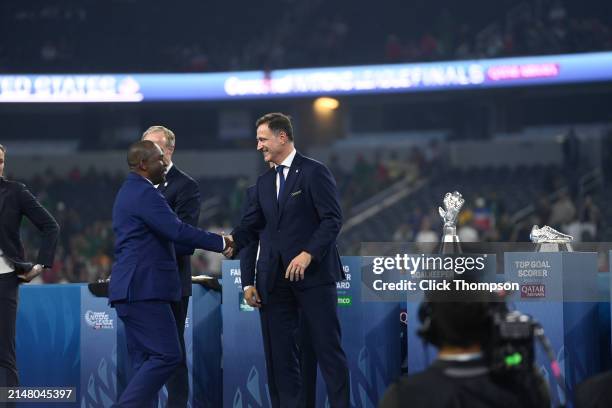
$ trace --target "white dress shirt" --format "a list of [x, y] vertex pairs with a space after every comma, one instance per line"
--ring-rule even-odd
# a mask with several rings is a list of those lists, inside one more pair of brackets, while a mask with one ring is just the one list
[[[296, 150], [294, 148], [292, 151], [285, 159], [280, 165], [286, 166], [283, 170], [283, 174], [286, 182], [288, 175], [291, 166], [296, 154]], [[276, 177], [276, 189], [277, 199], [278, 197], [280, 186], [280, 178], [277, 172]], [[275, 166], [274, 164], [275, 170], [279, 166], [275, 164]]]
[[[171, 163], [167, 166], [165, 173], [167, 175], [170, 170], [173, 166], [173, 162], [169, 162]], [[155, 188], [158, 188], [159, 186], [159, 184], [154, 185]], [[167, 184], [167, 181], [164, 183]]]
[[9, 261], [5, 258], [3, 253], [1, 249], [0, 252], [0, 274], [4, 274], [14, 272], [14, 268]]

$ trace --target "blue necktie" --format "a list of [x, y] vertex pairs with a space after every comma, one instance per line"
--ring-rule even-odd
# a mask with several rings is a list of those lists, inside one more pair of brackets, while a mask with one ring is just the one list
[[284, 168], [287, 166], [282, 165], [278, 165], [276, 168], [276, 172], [278, 173], [279, 177], [279, 189], [277, 197], [277, 199], [280, 203], [280, 199], [283, 193], [285, 183]]

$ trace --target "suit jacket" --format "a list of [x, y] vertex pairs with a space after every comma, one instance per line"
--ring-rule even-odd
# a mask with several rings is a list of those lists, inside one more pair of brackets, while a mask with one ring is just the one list
[[179, 277], [174, 246], [174, 241], [188, 247], [200, 248], [220, 252], [224, 249], [222, 236], [201, 230], [181, 221], [171, 209], [162, 194], [146, 178], [131, 172], [117, 194], [113, 209], [113, 228], [115, 235], [115, 257], [109, 289], [109, 302], [151, 300], [178, 301], [181, 297], [181, 282]]
[[[259, 239], [252, 241], [246, 246], [240, 250], [239, 255], [240, 261], [241, 279], [242, 287], [251, 286], [255, 286], [255, 273], [257, 256], [257, 252], [259, 245]], [[246, 215], [256, 199], [256, 186], [254, 185], [247, 188], [247, 200], [242, 210], [242, 216]]]
[[[200, 193], [198, 185], [192, 178], [173, 165], [166, 175], [166, 182], [162, 185], [158, 187], [166, 199], [169, 205], [177, 215], [181, 221], [196, 227], [198, 223], [200, 208]], [[182, 286], [182, 296], [190, 296], [192, 291], [191, 288], [191, 266], [190, 257], [194, 252], [193, 248], [184, 246], [180, 244], [174, 243], [177, 260], [177, 264]]]
[[19, 227], [24, 216], [32, 222], [41, 233], [42, 237], [36, 263], [48, 267], [52, 266], [59, 235], [59, 226], [56, 221], [51, 215], [36, 199], [23, 184], [0, 178], [0, 247], [6, 258], [15, 264], [15, 269], [19, 272], [28, 272], [34, 265], [24, 259], [24, 249], [20, 238]]
[[[343, 279], [344, 275], [335, 240], [342, 226], [342, 217], [336, 184], [330, 171], [321, 163], [297, 152], [287, 175], [283, 193], [277, 202], [276, 193], [276, 170], [270, 169], [259, 177], [255, 186], [255, 198], [233, 234], [239, 248], [245, 247], [251, 242], [257, 239], [261, 230], [260, 252], [257, 264], [257, 289], [264, 302], [266, 294], [272, 291], [278, 273], [284, 273], [291, 260], [301, 252], [306, 251], [312, 255], [312, 262], [306, 270], [304, 279], [293, 284], [298, 288], [306, 288], [336, 282]], [[243, 285], [253, 284], [247, 281], [242, 281]]]

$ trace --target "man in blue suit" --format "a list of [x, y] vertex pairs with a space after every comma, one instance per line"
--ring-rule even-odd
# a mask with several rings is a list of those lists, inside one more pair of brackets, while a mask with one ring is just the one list
[[232, 235], [238, 249], [246, 246], [260, 238], [260, 251], [257, 263], [257, 278], [255, 282], [245, 281], [244, 296], [250, 304], [259, 305], [268, 335], [264, 349], [267, 363], [272, 365], [268, 370], [270, 389], [276, 389], [281, 407], [296, 407], [300, 404], [301, 378], [298, 343], [295, 338], [301, 315], [309, 333], [299, 333], [300, 336], [308, 336], [326, 384], [330, 407], [349, 407], [349, 373], [345, 354], [341, 347], [341, 331], [337, 313], [337, 301], [336, 282], [345, 278], [336, 244], [336, 238], [341, 228], [342, 218], [336, 184], [330, 172], [324, 165], [297, 152], [294, 147], [292, 123], [289, 117], [280, 113], [269, 113], [256, 121], [258, 149], [267, 161], [275, 165], [257, 179], [253, 202]]
[[220, 252], [227, 246], [226, 254], [230, 255], [231, 246], [228, 238], [201, 230], [181, 221], [171, 209], [162, 194], [154, 186], [164, 182], [166, 167], [161, 149], [151, 141], [139, 141], [130, 146], [128, 154], [129, 175], [116, 196], [113, 212], [113, 228], [115, 235], [115, 256], [109, 288], [109, 300], [124, 323], [128, 350], [135, 372], [115, 407], [154, 407], [157, 401], [157, 393], [181, 362], [182, 354], [171, 304], [181, 299], [181, 280], [178, 273], [174, 246], [175, 242], [186, 246]]
[[[173, 131], [163, 126], [151, 126], [143, 133], [142, 140], [150, 140], [156, 144], [162, 149], [167, 167], [166, 176], [166, 181], [156, 186], [164, 196], [172, 210], [176, 213], [180, 220], [193, 226], [197, 226], [200, 212], [200, 191], [196, 181], [177, 167], [172, 160], [176, 142], [176, 138]], [[189, 381], [185, 350], [184, 331], [190, 297], [192, 293], [191, 272], [191, 261], [190, 256], [194, 253], [194, 249], [175, 244], [175, 250], [178, 270], [182, 285], [182, 296], [180, 301], [171, 303], [171, 306], [177, 326], [177, 331], [182, 352], [183, 359], [166, 385], [168, 393], [167, 408], [184, 408], [188, 406], [189, 390]]]

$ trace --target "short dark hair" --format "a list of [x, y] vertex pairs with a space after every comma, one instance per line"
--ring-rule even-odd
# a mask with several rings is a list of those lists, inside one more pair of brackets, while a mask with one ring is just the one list
[[[494, 309], [505, 305], [501, 298], [494, 293], [483, 291], [470, 291], [460, 290], [438, 291], [426, 291], [424, 298], [424, 311], [428, 311], [432, 336], [430, 336], [431, 343], [438, 347], [442, 345], [464, 347], [484, 343], [490, 335], [492, 324], [491, 316]], [[469, 282], [476, 282], [480, 280], [466, 277], [465, 280]]]
[[438, 337], [438, 342], [442, 345], [465, 347], [475, 344], [482, 344], [490, 334], [491, 328], [489, 309], [494, 305], [483, 302], [467, 302], [463, 301], [455, 302], [442, 302], [431, 303], [432, 313], [431, 322]]
[[284, 131], [290, 141], [294, 141], [293, 134], [293, 129], [291, 119], [291, 117], [282, 113], [276, 112], [272, 113], [269, 113], [259, 118], [256, 122], [256, 128], [263, 124], [267, 124], [270, 130], [274, 132]]
[[146, 161], [154, 154], [158, 152], [158, 149], [154, 143], [148, 140], [142, 140], [134, 143], [130, 146], [128, 151], [127, 158], [127, 162], [130, 169], [136, 168], [142, 161]]
[[0, 145], [0, 150], [4, 153], [6, 153], [6, 149], [1, 143]]

